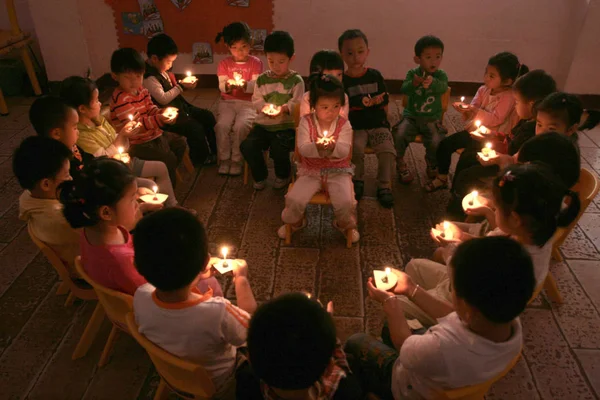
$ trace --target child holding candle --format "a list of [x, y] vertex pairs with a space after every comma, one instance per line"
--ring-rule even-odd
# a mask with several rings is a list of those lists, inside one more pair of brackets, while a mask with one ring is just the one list
[[[286, 204], [282, 214], [283, 223], [291, 225], [293, 233], [306, 225], [304, 215], [307, 204], [317, 191], [326, 190], [331, 200], [335, 215], [334, 227], [342, 232], [352, 228], [352, 242], [355, 243], [361, 238], [356, 228], [356, 202], [353, 191], [352, 178], [354, 167], [351, 162], [352, 129], [348, 121], [339, 115], [341, 107], [345, 102], [344, 89], [340, 81], [331, 75], [313, 74], [310, 79], [310, 106], [316, 111], [301, 118], [297, 134], [298, 178], [286, 197]], [[284, 240], [286, 236], [286, 225], [282, 225], [278, 231], [278, 236]]]
[[364, 151], [368, 144], [374, 151], [378, 159], [377, 192], [377, 199], [384, 208], [391, 208], [394, 202], [391, 189], [391, 182], [393, 170], [393, 165], [396, 154], [387, 116], [387, 107], [389, 99], [384, 80], [380, 72], [372, 68], [365, 67], [369, 53], [368, 40], [365, 34], [356, 28], [345, 32], [338, 38], [338, 47], [343, 59], [347, 66], [343, 79], [343, 84], [350, 100], [349, 120], [354, 130], [352, 161], [356, 167], [353, 183], [356, 201], [360, 200], [364, 193]]
[[210, 289], [202, 294], [195, 286], [204, 275], [210, 275], [208, 244], [208, 239], [202, 223], [189, 213], [183, 210], [172, 208], [158, 211], [143, 218], [137, 225], [133, 240], [135, 265], [139, 272], [149, 283], [139, 287], [134, 296], [133, 306], [135, 317], [141, 333], [157, 345], [176, 356], [191, 360], [200, 364], [212, 380], [217, 391], [215, 398], [234, 399], [236, 365], [240, 357], [237, 348], [245, 344], [249, 317], [257, 307], [248, 279], [247, 265], [237, 262], [233, 271], [236, 296], [238, 306], [234, 306], [226, 299], [215, 295]]
[[[251, 170], [254, 181], [254, 190], [260, 190], [264, 189], [268, 171], [263, 154], [264, 150], [269, 150], [270, 157], [273, 159], [276, 178], [273, 186], [274, 190], [288, 187], [291, 171], [290, 152], [294, 151], [295, 135], [295, 125], [292, 116], [295, 110], [299, 106], [304, 90], [304, 81], [298, 73], [289, 69], [290, 64], [294, 57], [294, 40], [288, 32], [280, 31], [274, 31], [265, 39], [264, 48], [268, 63], [270, 69], [259, 76], [256, 82], [252, 99], [253, 104], [258, 113], [253, 127], [248, 136], [240, 145], [240, 149]], [[274, 108], [274, 112], [268, 111]]]
[[190, 158], [195, 164], [214, 163], [216, 150], [215, 131], [215, 117], [211, 111], [193, 106], [183, 96], [183, 89], [192, 89], [196, 87], [197, 81], [192, 83], [178, 82], [171, 70], [173, 63], [178, 55], [178, 47], [172, 38], [163, 33], [152, 37], [149, 41], [147, 47], [147, 58], [143, 85], [148, 91], [153, 101], [160, 107], [174, 107], [178, 109], [176, 119], [173, 123], [165, 125], [162, 129], [186, 137], [190, 150]]
[[242, 155], [240, 151], [240, 144], [248, 135], [257, 114], [256, 110], [252, 103], [252, 95], [256, 81], [263, 70], [263, 62], [258, 58], [249, 54], [252, 41], [252, 34], [247, 24], [243, 22], [234, 22], [224, 27], [215, 39], [218, 44], [222, 37], [231, 55], [224, 59], [218, 65], [217, 73], [221, 98], [219, 103], [217, 123], [215, 127], [219, 160], [219, 174], [236, 176], [242, 174]]

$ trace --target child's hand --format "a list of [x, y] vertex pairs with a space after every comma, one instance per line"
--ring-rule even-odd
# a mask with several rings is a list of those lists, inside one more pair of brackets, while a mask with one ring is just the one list
[[193, 82], [189, 82], [179, 81], [179, 83], [184, 89], [188, 90], [195, 89], [197, 85], [198, 81], [199, 80], [197, 80]]
[[247, 277], [248, 275], [248, 270], [247, 263], [243, 260], [239, 259], [235, 259], [234, 266], [232, 271], [234, 278], [241, 277]]
[[229, 83], [225, 82], [225, 93], [231, 93], [232, 89], [232, 87]]
[[424, 81], [426, 79], [418, 75], [414, 75], [413, 78], [413, 86], [416, 87], [420, 86]]
[[382, 303], [387, 299], [390, 297], [395, 296], [395, 295], [377, 288], [374, 284], [372, 276], [368, 279], [367, 286], [369, 297], [370, 297], [374, 300], [380, 303]]
[[494, 212], [491, 208], [484, 205], [485, 206], [466, 208], [465, 213], [469, 216], [482, 216], [486, 217], [491, 214], [493, 216]]
[[326, 311], [332, 316], [334, 315], [334, 311], [333, 302], [331, 301], [329, 301], [326, 306]]
[[135, 117], [134, 120], [130, 121], [126, 124], [124, 126], [119, 132], [118, 135], [124, 137], [129, 138], [133, 136], [139, 132], [141, 128], [142, 124], [135, 120]]
[[408, 296], [414, 291], [415, 285], [413, 279], [406, 273], [396, 269], [392, 268], [392, 271], [396, 276], [398, 280], [396, 285], [392, 290], [395, 294]]
[[167, 110], [171, 107], [167, 107], [167, 108], [159, 110], [159, 118], [162, 123], [165, 124], [171, 125], [175, 123], [176, 119], [177, 119], [178, 113], [173, 113], [173, 115], [167, 115]]
[[432, 83], [433, 79], [433, 76], [429, 75], [428, 77], [423, 80], [422, 84], [425, 89], [428, 89]]
[[[441, 245], [445, 246], [451, 243], [454, 243], [462, 241], [463, 232], [460, 228], [453, 223], [449, 222], [448, 221], [448, 225], [447, 229], [451, 234], [452, 239], [443, 238], [439, 236], [437, 236], [430, 230], [432, 239]], [[444, 232], [443, 224], [438, 224], [435, 228], [440, 231]]]
[[362, 98], [362, 102], [365, 107], [370, 107], [374, 104], [373, 103], [374, 98], [373, 100], [370, 96], [365, 96]]
[[151, 194], [153, 195], [154, 193], [151, 189], [144, 187], [138, 187], [137, 193], [139, 197], [149, 194]]
[[291, 114], [290, 110], [287, 104], [284, 104], [281, 108], [281, 113], [284, 113]]

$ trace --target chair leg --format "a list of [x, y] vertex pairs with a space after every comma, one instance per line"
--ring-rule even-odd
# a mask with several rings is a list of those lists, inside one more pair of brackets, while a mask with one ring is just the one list
[[106, 365], [108, 361], [113, 348], [116, 341], [119, 335], [119, 328], [113, 324], [111, 331], [105, 345], [98, 364], [98, 367], [102, 367]]
[[347, 248], [351, 248], [352, 246], [352, 229], [347, 229], [345, 233], [346, 239], [346, 244]]
[[176, 172], [176, 176], [177, 182], [178, 184], [182, 184], [184, 180], [180, 172], [179, 171], [178, 169]]
[[39, 97], [42, 93], [32, 61], [30, 56], [28, 46], [21, 47], [21, 57], [32, 85], [34, 92]]
[[285, 227], [286, 231], [286, 235], [284, 243], [286, 244], [284, 245], [291, 245], [292, 228], [291, 224], [286, 224]]
[[557, 246], [552, 248], [552, 258], [557, 261], [561, 262], [564, 260], [559, 250], [559, 247]]
[[563, 299], [560, 293], [557, 285], [555, 280], [549, 271], [544, 283], [544, 288], [548, 297], [554, 302], [558, 304], [563, 304]]
[[68, 296], [65, 302], [64, 306], [67, 307], [72, 306], [76, 297], [72, 291]]
[[1, 89], [0, 90], [0, 115], [6, 116], [7, 114], [8, 116], [8, 108], [4, 98], [4, 96]]
[[186, 151], [182, 160], [186, 170], [187, 170], [188, 173], [192, 173], [195, 172], [195, 168], [189, 156], [189, 151]]
[[63, 281], [64, 282], [61, 282], [57, 290], [56, 294], [57, 296], [62, 295], [69, 293], [69, 288], [67, 283]]
[[244, 162], [243, 182], [245, 186], [246, 185], [248, 184], [249, 176], [249, 166], [247, 162]]
[[94, 340], [100, 328], [105, 316], [105, 312], [101, 304], [98, 302], [96, 307], [80, 339], [72, 356], [72, 360], [74, 360], [85, 356], [90, 347]]
[[161, 378], [159, 385], [155, 393], [154, 400], [166, 400], [168, 399], [168, 395], [170, 390], [165, 381]]

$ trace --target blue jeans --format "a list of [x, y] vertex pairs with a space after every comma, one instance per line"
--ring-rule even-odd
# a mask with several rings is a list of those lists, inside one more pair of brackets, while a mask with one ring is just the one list
[[406, 150], [410, 143], [414, 141], [417, 135], [421, 135], [426, 152], [426, 161], [429, 166], [434, 168], [438, 165], [436, 156], [437, 150], [439, 144], [445, 136], [445, 130], [442, 125], [441, 121], [428, 118], [419, 118], [405, 117], [399, 125], [394, 130], [393, 134], [398, 160], [403, 159]]

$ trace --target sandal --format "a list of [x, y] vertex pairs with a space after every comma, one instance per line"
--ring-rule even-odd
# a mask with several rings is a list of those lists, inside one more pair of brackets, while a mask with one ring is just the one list
[[447, 189], [448, 187], [448, 183], [447, 179], [445, 180], [441, 179], [437, 177], [425, 184], [425, 190], [428, 192], [434, 192], [443, 189]]

